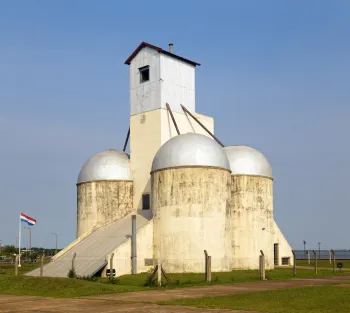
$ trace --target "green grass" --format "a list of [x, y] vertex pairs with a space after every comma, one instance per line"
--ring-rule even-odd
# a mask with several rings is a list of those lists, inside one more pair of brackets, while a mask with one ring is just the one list
[[[74, 297], [103, 294], [147, 290], [154, 289], [149, 287], [144, 286], [149, 273], [145, 273], [136, 275], [126, 275], [118, 277], [117, 284], [106, 283], [106, 279], [100, 278], [96, 281], [92, 281], [76, 279], [60, 278], [34, 277], [21, 276], [24, 273], [38, 266], [38, 264], [25, 264], [19, 270], [20, 276], [14, 277], [14, 265], [6, 264], [0, 264], [0, 293], [7, 294], [30, 295], [58, 297]], [[179, 281], [175, 284], [159, 288], [159, 289], [176, 288], [205, 285], [225, 284], [254, 281], [259, 281], [259, 273], [256, 269], [249, 271], [235, 271], [224, 273], [212, 273], [212, 282], [208, 283], [204, 281], [204, 274], [193, 273], [179, 274], [169, 274], [170, 279], [174, 282]], [[266, 274], [267, 279], [275, 280], [278, 279], [289, 279], [293, 277], [291, 268], [285, 269], [280, 268], [272, 271], [267, 271]], [[312, 269], [308, 270], [297, 270], [297, 278], [309, 278], [314, 277]], [[317, 276], [326, 276], [333, 275], [332, 271], [326, 270], [320, 270]], [[343, 275], [347, 273], [337, 273], [337, 275]]]
[[[329, 260], [317, 260], [317, 265], [318, 267], [333, 268], [333, 265], [329, 263]], [[314, 260], [310, 259], [310, 264], [308, 264], [308, 260], [297, 260], [296, 264], [298, 265], [296, 266], [308, 266], [313, 267], [314, 265]], [[350, 260], [336, 260], [336, 264], [339, 263], [343, 263], [343, 268], [347, 268], [350, 269]], [[338, 271], [339, 271], [337, 268], [335, 269]]]
[[[173, 281], [179, 280], [179, 285], [168, 286], [171, 288], [185, 287], [203, 285], [223, 284], [245, 282], [258, 281], [260, 280], [259, 271], [255, 270], [236, 270], [238, 271], [216, 273], [212, 273], [212, 282], [208, 283], [204, 281], [204, 273], [168, 274], [168, 277]], [[119, 276], [120, 285], [142, 286], [146, 280], [148, 274], [144, 274]], [[268, 280], [289, 279], [293, 278], [292, 268], [279, 268], [271, 271], [266, 271], [266, 277]], [[311, 267], [310, 270], [302, 269], [297, 269], [297, 278], [310, 278], [315, 277], [313, 269]], [[349, 273], [339, 273], [333, 274], [333, 272], [328, 270], [318, 270], [318, 276], [349, 275]], [[164, 278], [161, 282], [165, 283]]]
[[248, 310], [261, 312], [276, 313], [339, 313], [350, 312], [350, 288], [330, 286], [319, 286], [315, 287], [309, 287], [271, 291], [258, 292], [228, 296], [218, 297], [207, 297], [195, 299], [187, 299], [163, 302], [159, 304], [173, 305], [192, 306], [192, 307], [241, 310]]
[[[15, 265], [13, 264], [6, 264], [0, 263], [0, 277], [3, 275], [15, 276]], [[25, 263], [20, 267], [18, 269], [19, 276], [34, 269], [40, 266], [38, 263]]]
[[101, 294], [116, 293], [132, 291], [144, 290], [144, 287], [116, 285], [75, 279], [61, 278], [34, 277], [20, 276], [17, 277], [13, 276], [4, 276], [0, 278], [0, 294], [28, 295], [37, 296], [62, 297], [73, 297], [95, 295]]

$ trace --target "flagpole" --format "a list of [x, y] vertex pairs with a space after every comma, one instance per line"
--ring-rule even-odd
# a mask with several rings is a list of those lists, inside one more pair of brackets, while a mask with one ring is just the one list
[[21, 267], [21, 216], [20, 214], [19, 223], [19, 256], [18, 261], [19, 259], [18, 267]]

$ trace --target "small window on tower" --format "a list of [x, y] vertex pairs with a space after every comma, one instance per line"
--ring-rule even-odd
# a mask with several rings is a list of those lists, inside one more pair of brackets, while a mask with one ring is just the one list
[[140, 68], [139, 67], [140, 79], [140, 83], [143, 83], [149, 81], [149, 66], [145, 66]]
[[149, 210], [150, 208], [150, 194], [143, 194], [142, 197], [142, 209], [145, 210]]

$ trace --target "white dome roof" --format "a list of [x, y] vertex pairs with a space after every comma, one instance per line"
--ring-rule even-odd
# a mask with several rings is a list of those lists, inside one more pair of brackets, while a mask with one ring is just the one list
[[206, 136], [193, 133], [187, 133], [172, 138], [163, 145], [161, 146], [153, 160], [152, 168], [152, 172], [157, 170], [182, 166], [197, 166], [218, 167], [230, 170], [230, 166], [226, 155], [222, 147], [215, 141]]
[[272, 170], [271, 166], [265, 156], [260, 152], [252, 148], [245, 146], [229, 146], [224, 148], [230, 163], [230, 167], [233, 175], [237, 174], [248, 175], [256, 175], [270, 177], [272, 178]]
[[88, 159], [83, 166], [79, 174], [77, 184], [81, 183], [86, 182], [102, 180], [132, 180], [128, 154], [111, 149], [106, 151], [97, 153]]

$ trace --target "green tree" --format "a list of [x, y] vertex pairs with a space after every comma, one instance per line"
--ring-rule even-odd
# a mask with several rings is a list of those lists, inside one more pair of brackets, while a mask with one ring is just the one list
[[3, 247], [2, 250], [2, 254], [9, 256], [14, 254], [17, 253], [17, 250], [15, 246], [13, 245], [7, 245]]

